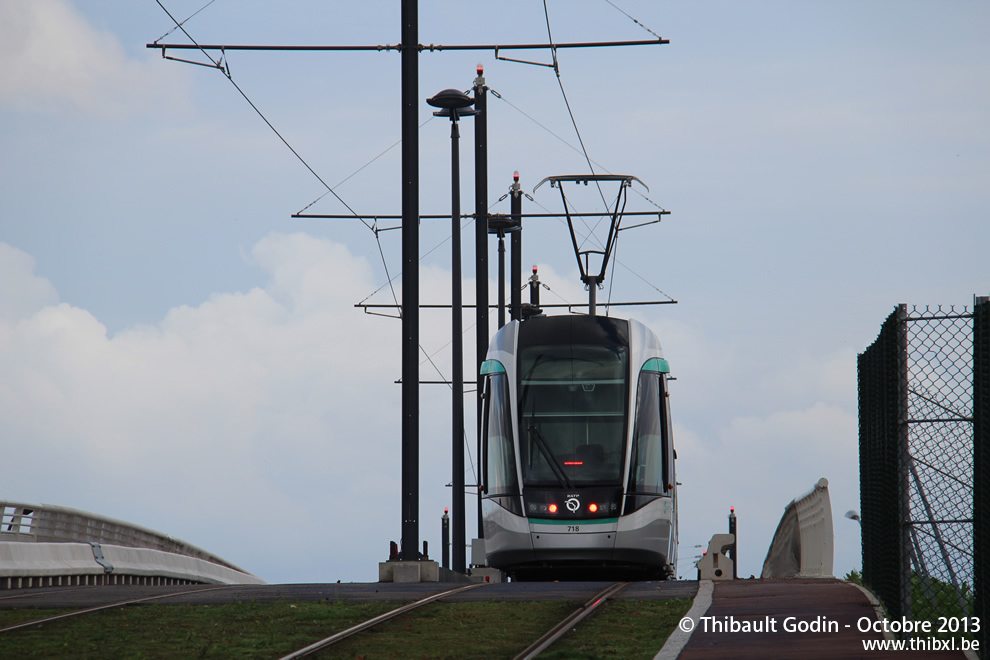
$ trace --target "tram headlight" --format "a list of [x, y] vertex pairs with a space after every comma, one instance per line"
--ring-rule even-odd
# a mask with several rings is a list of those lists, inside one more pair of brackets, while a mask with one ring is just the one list
[[594, 503], [590, 503], [588, 506], [588, 511], [592, 513], [594, 513], [598, 511], [598, 505]]
[[558, 509], [557, 505], [553, 503], [551, 503], [548, 508], [549, 512], [552, 513], [556, 513]]

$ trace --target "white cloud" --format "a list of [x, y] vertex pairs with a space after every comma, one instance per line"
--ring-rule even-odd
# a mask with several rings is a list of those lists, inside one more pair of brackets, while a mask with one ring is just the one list
[[[712, 534], [725, 530], [720, 515], [727, 515], [729, 506], [734, 506], [740, 518], [740, 543], [744, 553], [739, 573], [758, 574], [784, 506], [794, 498], [805, 493], [823, 476], [829, 480], [833, 506], [837, 510], [858, 507], [858, 484], [857, 421], [855, 413], [818, 401], [805, 409], [779, 410], [763, 417], [751, 416], [735, 417], [708, 436], [682, 423], [674, 429], [680, 462], [678, 479], [684, 483], [681, 493], [682, 542], [688, 545], [707, 543]], [[849, 539], [841, 518], [833, 519], [836, 532], [836, 571], [842, 574], [859, 566], [858, 539]], [[684, 574], [691, 558], [686, 548], [679, 571]]]
[[[252, 254], [270, 276], [267, 286], [242, 293], [217, 294], [197, 307], [175, 307], [158, 325], [133, 327], [112, 336], [89, 312], [66, 304], [51, 304], [0, 323], [0, 435], [5, 441], [4, 465], [20, 467], [5, 478], [2, 496], [83, 508], [163, 530], [252, 568], [286, 544], [315, 548], [327, 547], [337, 530], [349, 529], [350, 538], [336, 541], [339, 551], [323, 570], [336, 572], [310, 578], [373, 577], [374, 565], [368, 554], [385, 557], [391, 525], [379, 524], [371, 532], [362, 521], [397, 511], [398, 439], [398, 389], [391, 385], [399, 369], [398, 324], [362, 314], [352, 308], [354, 288], [338, 286], [339, 273], [349, 273], [352, 286], [371, 287], [371, 268], [340, 245], [299, 234], [268, 236], [257, 245]], [[6, 247], [16, 258], [4, 261], [13, 283], [35, 281], [29, 258]], [[301, 578], [296, 566], [284, 566], [268, 579]], [[17, 303], [17, 292], [4, 289], [0, 310]], [[37, 301], [55, 302], [43, 286]]]
[[34, 274], [35, 262], [33, 257], [5, 243], [0, 243], [0, 281], [4, 282], [0, 302], [0, 321], [15, 321], [26, 317], [45, 306], [55, 304], [58, 300], [57, 292], [49, 280]]
[[[726, 531], [728, 508], [734, 506], [739, 517], [741, 575], [759, 574], [772, 536], [786, 503], [810, 490], [821, 476], [828, 479], [834, 509], [858, 508], [858, 440], [854, 354], [850, 350], [823, 347], [820, 354], [778, 345], [779, 352], [771, 356], [754, 350], [751, 343], [704, 330], [682, 321], [666, 319], [651, 324], [660, 337], [677, 380], [671, 386], [671, 401], [680, 488], [681, 552], [679, 574], [693, 575], [692, 559], [699, 551], [693, 545], [705, 545], [713, 534]], [[840, 517], [833, 520], [836, 533], [835, 571], [842, 574], [860, 564], [858, 530]]]
[[182, 97], [181, 82], [177, 69], [164, 67], [151, 56], [142, 61], [129, 58], [115, 34], [94, 28], [69, 2], [61, 0], [32, 0], [28, 2], [0, 2], [0, 60], [5, 63], [0, 69], [0, 104], [26, 110], [65, 111], [79, 110], [104, 117], [118, 117], [151, 107], [155, 104], [170, 103]]

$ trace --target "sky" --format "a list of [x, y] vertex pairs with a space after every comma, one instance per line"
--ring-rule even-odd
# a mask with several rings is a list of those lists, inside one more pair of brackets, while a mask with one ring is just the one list
[[[0, 499], [74, 507], [157, 529], [217, 554], [270, 582], [372, 581], [400, 531], [400, 322], [354, 308], [359, 301], [387, 304], [402, 291], [399, 231], [374, 232], [357, 220], [292, 219], [293, 212], [347, 214], [321, 180], [360, 214], [400, 214], [399, 55], [393, 52], [226, 53], [228, 72], [164, 59], [147, 45], [175, 27], [154, 0], [0, 0], [0, 461]], [[609, 308], [610, 315], [633, 315], [657, 331], [672, 369], [671, 404], [678, 459], [681, 576], [693, 577], [692, 561], [713, 534], [726, 531], [729, 506], [738, 514], [740, 576], [758, 575], [783, 508], [825, 476], [830, 482], [837, 576], [861, 567], [859, 527], [842, 513], [859, 508], [856, 361], [897, 303], [965, 305], [990, 291], [987, 209], [990, 205], [990, 43], [984, 38], [990, 7], [979, 1], [719, 2], [549, 0], [543, 3], [421, 2], [419, 28], [422, 44], [546, 43], [561, 42], [653, 39], [633, 18], [671, 43], [641, 47], [558, 51], [558, 69], [501, 61], [491, 52], [423, 52], [419, 58], [421, 213], [444, 214], [450, 210], [449, 121], [433, 117], [424, 100], [444, 88], [469, 89], [480, 62], [489, 88], [489, 201], [491, 212], [507, 213], [512, 171], [519, 170], [527, 212], [560, 212], [558, 191], [532, 188], [546, 176], [590, 172], [581, 144], [597, 171], [635, 175], [650, 188], [629, 195], [629, 211], [669, 210], [660, 223], [622, 232], [602, 300], [678, 300], [676, 305]], [[276, 3], [216, 0], [182, 26], [200, 44], [379, 45], [400, 42], [399, 2], [330, 3], [296, 0]], [[441, 385], [421, 386], [420, 535], [439, 557], [441, 514], [450, 503], [451, 390]], [[523, 264], [539, 266], [544, 302], [585, 302], [566, 228], [559, 219], [533, 218], [524, 229]], [[423, 220], [420, 234], [422, 303], [450, 301], [450, 221]], [[449, 311], [421, 312], [422, 380], [448, 379], [451, 365]], [[462, 210], [473, 211], [473, 121], [461, 125]], [[474, 300], [473, 226], [464, 226], [464, 302]], [[205, 0], [161, 0], [180, 22], [204, 6]], [[466, 377], [475, 363], [473, 312], [464, 321]], [[579, 210], [601, 211], [601, 200], [576, 190]], [[473, 393], [466, 394], [466, 433], [474, 435]], [[195, 51], [169, 51], [178, 58], [207, 61]], [[549, 64], [549, 49], [520, 57]], [[474, 484], [473, 436], [465, 481]], [[492, 241], [489, 280], [494, 300], [496, 274]], [[468, 531], [476, 529], [474, 500], [468, 500]], [[161, 42], [188, 43], [178, 30]]]

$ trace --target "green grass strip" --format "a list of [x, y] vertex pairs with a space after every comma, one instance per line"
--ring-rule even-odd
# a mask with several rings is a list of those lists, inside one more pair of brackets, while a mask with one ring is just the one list
[[[399, 606], [393, 602], [358, 603], [312, 602], [243, 603], [207, 606], [153, 604], [121, 608], [0, 635], [0, 658], [277, 658]], [[579, 606], [579, 602], [547, 602], [434, 603], [360, 634], [317, 655], [322, 658], [466, 658], [491, 659], [510, 658]], [[690, 604], [689, 600], [677, 601], [611, 601], [555, 646], [546, 658], [652, 658]], [[0, 627], [65, 611], [20, 609], [0, 611]]]

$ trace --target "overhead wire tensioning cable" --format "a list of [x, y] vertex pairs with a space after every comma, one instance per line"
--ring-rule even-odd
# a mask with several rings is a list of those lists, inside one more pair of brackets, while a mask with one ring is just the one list
[[198, 43], [183, 26], [193, 15], [181, 22], [177, 21], [160, 0], [156, 0], [157, 3], [166, 14], [185, 35], [216, 68], [221, 71], [233, 86], [290, 151], [327, 190], [331, 194], [375, 235], [388, 283], [391, 289], [394, 302], [398, 305], [397, 296], [393, 287], [391, 287], [392, 279], [388, 275], [388, 269], [381, 244], [378, 230], [367, 222], [349, 205], [342, 198], [309, 164], [290, 144], [236, 83], [229, 72], [229, 66], [225, 69], [219, 60], [214, 60]]
[[207, 58], [212, 63], [214, 68], [219, 69], [251, 107], [285, 145], [307, 169], [325, 187], [358, 219], [370, 230], [374, 231], [373, 227], [362, 219], [323, 179], [291, 145], [265, 116], [233, 79], [228, 68], [224, 68], [220, 60], [214, 60], [162, 4], [161, 0], [155, 1], [183, 33]]
[[[550, 134], [566, 146], [578, 153], [583, 153], [580, 149], [572, 144], [509, 100], [502, 93], [489, 88], [489, 92], [498, 99], [505, 103], [535, 124]], [[662, 211], [667, 211], [667, 210], [637, 188], [632, 186], [633, 191], [652, 205]], [[615, 174], [596, 160], [592, 159], [591, 162], [596, 165], [602, 171], [609, 174]]]
[[[359, 306], [372, 297], [401, 276], [402, 272], [400, 271], [387, 282], [361, 300], [356, 306]], [[419, 256], [419, 262], [421, 262], [428, 256], [451, 240], [452, 236], [448, 236], [428, 250], [428, 251]], [[470, 219], [462, 223], [462, 230], [466, 228], [470, 225], [471, 221]]]
[[628, 18], [637, 25], [651, 34], [658, 39], [663, 39], [657, 33], [619, 7], [613, 2], [610, 0], [604, 0], [610, 5]]
[[[475, 467], [470, 448], [470, 444], [467, 439], [467, 433], [466, 429], [462, 428], [462, 438], [465, 445], [469, 461], [476, 483], [478, 482], [478, 473]], [[427, 353], [424, 347], [420, 344], [419, 348], [423, 353], [440, 378], [448, 384], [448, 388], [453, 391], [452, 385], [447, 380], [445, 376], [433, 360], [431, 355]], [[445, 348], [449, 343], [437, 351], [434, 355]], [[424, 364], [421, 361], [420, 365]]]
[[160, 41], [171, 34], [177, 29], [215, 2], [215, 0], [209, 0], [205, 5], [182, 21], [177, 23], [177, 25], [154, 41], [156, 42]]
[[[566, 107], [580, 145], [591, 174], [596, 174], [589, 156], [565, 91], [562, 82], [556, 50], [552, 36], [548, 9], [546, 0], [543, 0], [544, 10], [548, 35], [548, 39], [551, 49], [553, 65], [553, 69]], [[596, 183], [603, 202], [607, 208], [608, 205], [601, 190], [600, 184]]]
[[[299, 215], [321, 200], [328, 194], [345, 183], [403, 142], [400, 138], [384, 150], [347, 176], [331, 188], [314, 200], [298, 211], [295, 215]], [[420, 130], [428, 123], [436, 118], [431, 116], [419, 126]]]

